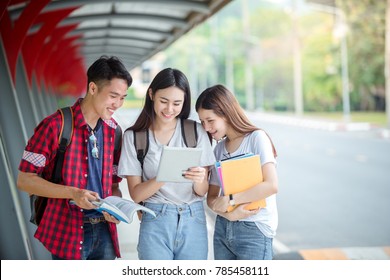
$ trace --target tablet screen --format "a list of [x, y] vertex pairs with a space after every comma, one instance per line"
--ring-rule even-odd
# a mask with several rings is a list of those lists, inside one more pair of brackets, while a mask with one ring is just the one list
[[201, 152], [203, 151], [199, 148], [172, 147], [164, 146], [163, 149], [159, 166], [156, 179], [159, 182], [188, 182], [192, 181], [183, 177], [183, 172], [185, 172], [188, 168], [200, 166]]

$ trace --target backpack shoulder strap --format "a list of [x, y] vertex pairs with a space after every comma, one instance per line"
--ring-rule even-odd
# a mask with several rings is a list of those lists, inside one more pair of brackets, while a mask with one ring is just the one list
[[73, 119], [73, 112], [71, 107], [67, 107], [59, 109], [59, 111], [62, 117], [62, 121], [61, 130], [59, 136], [59, 143], [60, 147], [65, 148], [70, 144], [73, 133], [74, 126]]
[[136, 150], [137, 156], [137, 158], [141, 164], [141, 168], [143, 168], [144, 159], [148, 151], [149, 147], [149, 131], [147, 128], [146, 130], [138, 131], [133, 131], [134, 135], [134, 145]]
[[121, 125], [117, 125], [115, 132], [115, 144], [114, 153], [115, 155], [120, 148], [122, 143], [122, 130], [120, 126]]
[[[148, 151], [149, 147], [149, 129], [139, 131], [133, 131], [134, 137], [134, 144], [137, 154], [137, 158], [141, 164], [141, 168], [143, 168], [144, 159]], [[192, 120], [186, 119], [182, 119], [181, 124], [181, 128], [184, 142], [187, 147], [193, 148], [197, 146], [197, 142], [198, 136], [196, 126], [196, 122]]]
[[74, 127], [73, 116], [73, 112], [71, 107], [67, 107], [59, 109], [60, 115], [61, 113], [62, 121], [61, 128], [59, 136], [59, 147], [57, 152], [56, 161], [53, 172], [52, 177], [53, 182], [57, 183], [61, 180], [62, 164], [63, 166], [64, 157], [67, 147], [71, 143], [73, 132]]
[[196, 147], [197, 145], [198, 136], [196, 126], [196, 121], [188, 119], [182, 119], [181, 122], [181, 129], [184, 141], [186, 146], [192, 148]]

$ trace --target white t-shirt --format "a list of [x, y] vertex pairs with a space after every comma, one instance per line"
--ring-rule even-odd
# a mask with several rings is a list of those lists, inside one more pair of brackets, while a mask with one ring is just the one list
[[[149, 130], [149, 148], [144, 160], [143, 171], [137, 157], [134, 144], [134, 134], [132, 130], [129, 130], [124, 133], [122, 150], [118, 168], [118, 176], [122, 177], [131, 176], [142, 176], [143, 182], [156, 177], [159, 163], [161, 156], [163, 145], [157, 142], [152, 131]], [[198, 201], [204, 200], [204, 198], [197, 195], [194, 191], [192, 182], [184, 183], [179, 183], [167, 182], [152, 196], [144, 201], [154, 203], [164, 203], [177, 205], [184, 204], [189, 204]], [[215, 164], [215, 159], [211, 145], [207, 134], [199, 122], [197, 125], [197, 132], [198, 136], [197, 147], [202, 149], [201, 162], [200, 166], [211, 166]], [[171, 147], [186, 147], [181, 132], [181, 121], [179, 118], [175, 130], [175, 131], [168, 145]]]
[[[215, 147], [214, 152], [216, 159], [220, 160], [246, 153], [260, 154], [261, 165], [271, 162], [276, 165], [276, 160], [274, 156], [271, 141], [264, 131], [260, 130], [257, 130], [245, 136], [239, 148], [234, 152], [229, 154], [225, 147], [225, 139], [221, 140]], [[240, 221], [254, 221], [258, 227], [265, 236], [272, 238], [275, 236], [278, 223], [278, 216], [276, 200], [276, 195], [272, 195], [266, 198], [266, 207], [262, 209], [256, 214]], [[212, 168], [210, 180], [210, 184], [220, 186], [220, 183], [215, 168]]]

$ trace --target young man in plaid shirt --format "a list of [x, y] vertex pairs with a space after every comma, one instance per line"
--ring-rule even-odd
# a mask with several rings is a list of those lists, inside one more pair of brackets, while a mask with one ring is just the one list
[[[43, 244], [52, 255], [52, 259], [114, 259], [120, 255], [116, 224], [120, 222], [107, 213], [102, 214], [96, 211], [91, 201], [113, 195], [122, 196], [118, 184], [121, 179], [116, 176], [117, 164], [119, 160], [120, 150], [114, 155], [115, 137], [115, 130], [118, 124], [112, 117], [115, 111], [122, 106], [128, 90], [132, 83], [132, 77], [118, 58], [102, 56], [90, 66], [87, 72], [88, 84], [85, 98], [80, 98], [72, 107], [74, 119], [74, 128], [71, 142], [66, 151], [62, 171], [62, 180], [59, 185], [49, 181], [53, 170], [62, 120], [61, 116], [59, 111], [45, 118], [35, 129], [33, 136], [29, 139], [21, 160], [17, 182], [18, 188], [26, 192], [49, 198], [45, 212], [34, 236]], [[69, 200], [73, 200], [76, 204], [71, 204]]]

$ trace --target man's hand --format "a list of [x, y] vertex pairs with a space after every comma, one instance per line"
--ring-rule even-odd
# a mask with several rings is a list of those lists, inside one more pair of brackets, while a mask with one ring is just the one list
[[121, 223], [120, 222], [120, 221], [116, 219], [116, 218], [105, 211], [102, 212], [106, 220], [106, 221], [111, 222], [117, 224]]
[[83, 189], [79, 189], [75, 188], [73, 192], [73, 199], [77, 206], [84, 209], [94, 209], [98, 207], [94, 205], [90, 202], [93, 201], [99, 200], [99, 196], [98, 193], [88, 190]]

